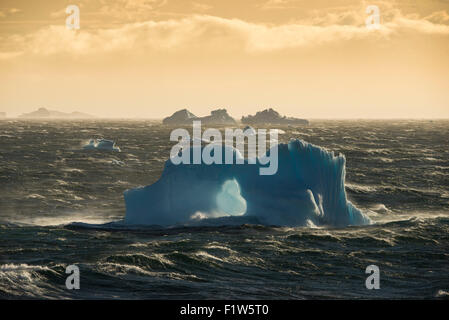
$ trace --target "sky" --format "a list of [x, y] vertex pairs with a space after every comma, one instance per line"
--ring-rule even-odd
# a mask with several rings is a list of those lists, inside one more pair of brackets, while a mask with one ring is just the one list
[[[42, 107], [65, 112], [80, 111], [102, 117], [163, 118], [184, 107], [199, 116], [203, 116], [218, 108], [226, 108], [235, 119], [270, 107], [285, 115], [311, 119], [372, 118], [449, 118], [449, 0], [355, 1], [351, 0], [128, 0], [0, 0], [0, 110], [13, 117]], [[77, 5], [80, 10], [80, 29], [69, 29], [66, 24], [68, 5]], [[365, 10], [372, 5], [379, 7], [380, 23], [377, 29], [367, 28], [366, 21], [372, 13]]]

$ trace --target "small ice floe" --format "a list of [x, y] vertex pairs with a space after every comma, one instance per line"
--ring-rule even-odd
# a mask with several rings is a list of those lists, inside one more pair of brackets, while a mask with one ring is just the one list
[[117, 146], [116, 146], [115, 142], [111, 140], [101, 139], [90, 139], [89, 143], [83, 146], [84, 151], [85, 150], [99, 150], [112, 151], [116, 151], [120, 152], [121, 151], [119, 147]]
[[117, 160], [116, 159], [112, 159], [111, 164], [115, 166], [124, 166], [125, 164], [123, 161]]

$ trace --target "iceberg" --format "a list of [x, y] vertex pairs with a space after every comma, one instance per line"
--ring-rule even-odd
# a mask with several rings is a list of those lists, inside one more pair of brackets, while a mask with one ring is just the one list
[[206, 116], [199, 119], [200, 120], [205, 124], [212, 124], [225, 125], [223, 124], [230, 125], [235, 125], [236, 123], [235, 119], [234, 119], [228, 114], [226, 109], [216, 109], [218, 110], [213, 110], [209, 116]]
[[199, 118], [198, 117], [186, 109], [183, 109], [176, 112], [172, 115], [163, 119], [163, 124], [170, 125], [179, 125], [191, 123], [193, 120], [197, 120]]
[[[249, 221], [267, 225], [294, 226], [328, 225], [333, 226], [364, 225], [372, 222], [347, 199], [345, 188], [345, 157], [326, 150], [301, 140], [292, 140], [287, 144], [278, 144], [278, 172], [273, 175], [259, 175], [259, 168], [264, 166], [263, 158], [256, 158], [256, 164], [250, 164], [248, 159], [243, 159], [244, 164], [209, 164], [182, 164], [176, 165], [167, 159], [161, 178], [152, 185], [128, 190], [124, 194], [126, 209], [125, 223], [129, 225], [156, 225], [167, 226], [179, 224], [187, 224], [193, 221], [219, 221], [223, 224]], [[223, 145], [223, 156], [226, 148], [231, 148], [234, 159], [243, 158], [239, 151], [231, 146]]]
[[89, 119], [94, 118], [93, 116], [88, 114], [76, 111], [69, 113], [62, 112], [53, 110], [50, 110], [42, 107], [34, 111], [29, 113], [25, 113], [19, 116], [19, 118], [26, 119]]
[[119, 152], [121, 151], [119, 147], [117, 146], [116, 146], [115, 142], [111, 140], [101, 139], [90, 139], [89, 143], [83, 146], [84, 151], [85, 150], [96, 150], [115, 151]]
[[271, 108], [261, 111], [257, 112], [254, 116], [249, 114], [247, 117], [242, 116], [241, 122], [245, 124], [261, 124], [282, 125], [308, 125], [309, 121], [305, 119], [301, 119], [292, 117], [281, 116], [278, 112]]
[[183, 109], [176, 112], [172, 115], [163, 119], [163, 125], [187, 125], [192, 124], [193, 121], [201, 121], [205, 124], [212, 125], [235, 125], [236, 121], [228, 114], [226, 109], [222, 109], [212, 110], [210, 116], [198, 117], [186, 109]]

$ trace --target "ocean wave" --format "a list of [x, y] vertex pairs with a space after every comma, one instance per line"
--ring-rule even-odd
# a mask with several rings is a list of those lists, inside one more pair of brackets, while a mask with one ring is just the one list
[[159, 254], [151, 254], [151, 256], [146, 255], [141, 253], [135, 253], [133, 254], [126, 254], [116, 255], [110, 256], [106, 258], [106, 262], [120, 264], [126, 264], [148, 268], [152, 270], [165, 270], [168, 266], [172, 266], [173, 262], [166, 258], [165, 255]]
[[51, 293], [51, 285], [47, 283], [50, 277], [60, 277], [59, 273], [53, 269], [46, 266], [39, 265], [17, 264], [4, 264], [0, 266], [0, 296], [29, 297], [50, 298], [54, 297]]
[[438, 290], [437, 294], [436, 295], [437, 298], [444, 298], [449, 299], [449, 290], [445, 289], [447, 290]]

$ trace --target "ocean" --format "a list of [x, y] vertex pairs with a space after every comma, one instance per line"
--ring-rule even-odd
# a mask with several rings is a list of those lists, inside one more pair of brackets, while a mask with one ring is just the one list
[[[128, 189], [151, 184], [158, 180], [170, 152], [169, 136], [172, 129], [150, 120], [42, 121], [0, 120], [0, 298], [39, 299], [355, 299], [449, 299], [449, 120], [376, 120], [312, 121], [308, 127], [276, 127], [286, 132], [279, 136], [281, 142], [300, 139], [346, 156], [346, 190], [349, 200], [373, 221], [370, 226], [330, 227], [293, 227], [269, 226], [252, 223], [237, 225], [195, 226], [179, 225], [169, 226], [127, 227], [114, 224], [125, 217], [123, 192]], [[81, 147], [94, 137], [114, 140], [122, 152], [85, 150]], [[80, 290], [68, 290], [65, 286], [67, 265], [78, 265], [80, 272]], [[379, 266], [380, 289], [368, 290], [365, 284], [369, 264]]]

